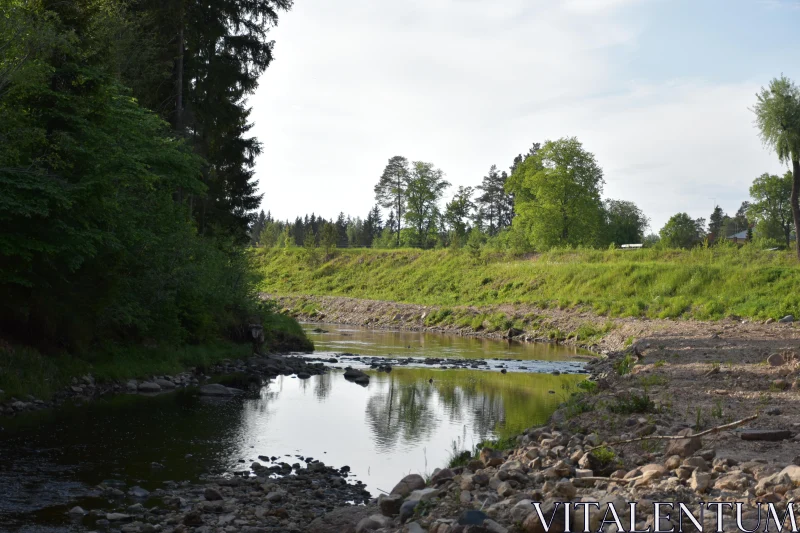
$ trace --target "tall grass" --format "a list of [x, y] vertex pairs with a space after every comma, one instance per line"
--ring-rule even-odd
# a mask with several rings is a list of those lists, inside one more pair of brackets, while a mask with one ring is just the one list
[[462, 251], [440, 250], [340, 250], [333, 258], [318, 266], [309, 266], [300, 251], [265, 249], [257, 251], [262, 278], [261, 290], [274, 294], [334, 295], [441, 306], [504, 304], [528, 304], [544, 308], [588, 308], [601, 315], [670, 318], [718, 319], [733, 316], [765, 319], [800, 313], [800, 266], [790, 252], [761, 250], [754, 247], [721, 246], [688, 250], [646, 249], [625, 251], [584, 249], [557, 250], [521, 257], [486, 253], [477, 259]]

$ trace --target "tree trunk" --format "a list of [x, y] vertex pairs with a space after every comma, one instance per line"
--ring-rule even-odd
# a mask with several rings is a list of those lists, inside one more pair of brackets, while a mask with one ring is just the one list
[[175, 128], [179, 133], [182, 128], [183, 94], [184, 52], [184, 39], [183, 14], [181, 9], [180, 22], [180, 26], [178, 36], [176, 63], [176, 98], [175, 121]]
[[[183, 7], [181, 4], [179, 20], [179, 26], [176, 63], [176, 92], [175, 129], [178, 135], [182, 135], [183, 123], [182, 119], [183, 109], [183, 94], [184, 54], [184, 20]], [[183, 200], [183, 188], [179, 187], [177, 193], [177, 199], [180, 204]]]
[[800, 207], [797, 199], [800, 197], [800, 159], [793, 159], [792, 163], [793, 169], [793, 182], [790, 200], [791, 208], [793, 215], [795, 230], [795, 246], [799, 261], [800, 259]]

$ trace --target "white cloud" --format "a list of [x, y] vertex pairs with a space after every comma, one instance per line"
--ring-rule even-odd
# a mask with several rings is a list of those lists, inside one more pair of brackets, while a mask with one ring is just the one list
[[510, 0], [489, 9], [485, 3], [471, 0], [415, 0], [399, 4], [369, 0], [302, 0], [274, 32], [277, 60], [262, 78], [262, 86], [251, 101], [256, 134], [266, 145], [256, 170], [265, 197], [263, 207], [282, 219], [313, 212], [330, 218], [340, 212], [364, 216], [374, 202], [372, 189], [388, 158], [395, 155], [435, 162], [454, 185], [477, 185], [492, 163], [506, 169], [516, 154], [527, 150], [532, 142], [568, 135], [577, 136], [605, 168], [608, 196], [636, 201], [651, 217], [656, 231], [672, 213], [686, 210], [693, 216], [709, 216], [713, 196], [727, 211], [735, 211], [754, 175], [779, 169], [772, 156], [761, 148], [747, 107], [753, 103], [757, 83], [714, 84], [692, 79], [659, 86], [626, 78], [620, 63], [635, 47], [642, 28], [624, 11], [629, 5], [649, 0], [570, 0], [566, 2]]

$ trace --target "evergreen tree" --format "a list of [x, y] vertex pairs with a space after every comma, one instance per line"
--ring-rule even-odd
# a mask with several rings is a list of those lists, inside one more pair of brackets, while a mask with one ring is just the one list
[[376, 200], [382, 207], [393, 210], [394, 214], [393, 220], [396, 222], [396, 228], [391, 228], [396, 232], [397, 244], [400, 245], [400, 236], [401, 222], [404, 218], [404, 211], [407, 199], [406, 200], [407, 191], [411, 177], [407, 159], [401, 156], [395, 156], [390, 159], [374, 189]]
[[713, 241], [717, 241], [724, 238], [722, 231], [724, 220], [726, 216], [720, 206], [715, 206], [714, 210], [711, 215], [709, 221], [709, 232]]

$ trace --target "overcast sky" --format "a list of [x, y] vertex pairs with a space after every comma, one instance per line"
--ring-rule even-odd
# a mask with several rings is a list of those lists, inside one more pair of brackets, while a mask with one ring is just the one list
[[651, 229], [657, 232], [671, 215], [684, 210], [694, 217], [708, 217], [715, 202], [732, 215], [748, 196], [749, 183], [762, 172], [779, 173], [785, 170], [759, 140], [751, 111], [758, 89], [782, 73], [800, 83], [800, 0], [404, 0], [296, 0], [293, 10], [282, 15], [279, 26], [272, 31], [276, 59], [263, 76], [257, 93], [252, 98], [254, 133], [265, 145], [255, 170], [264, 196], [262, 207], [281, 220], [313, 212], [330, 219], [340, 212], [364, 217], [374, 203], [373, 188], [390, 156], [433, 162], [454, 186], [478, 185], [492, 164], [507, 170], [516, 154], [526, 151], [533, 142], [575, 135], [596, 157], [605, 174], [604, 197], [635, 201], [651, 219]]

